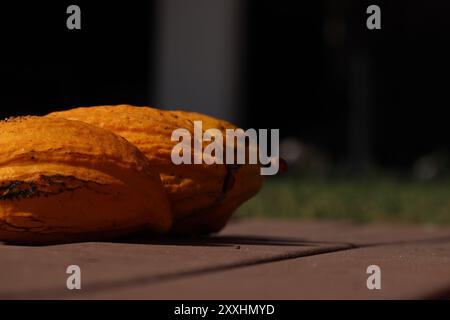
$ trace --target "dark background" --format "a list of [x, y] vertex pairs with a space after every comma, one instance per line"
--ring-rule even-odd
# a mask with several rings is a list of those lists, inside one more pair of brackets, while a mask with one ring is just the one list
[[76, 2], [82, 9], [82, 30], [67, 30], [66, 25], [66, 8], [74, 2], [33, 2], [29, 1], [2, 6], [3, 15], [0, 21], [0, 30], [2, 46], [1, 73], [2, 116], [27, 114], [31, 113], [44, 114], [52, 110], [81, 105], [112, 104], [125, 101], [136, 104], [147, 104], [150, 96], [148, 90], [150, 86], [148, 82], [150, 56], [152, 52], [149, 23], [152, 19], [150, 5], [144, 1], [135, 3], [117, 2]]
[[[279, 128], [283, 138], [292, 137], [321, 149], [336, 163], [342, 163], [359, 168], [371, 163], [382, 167], [405, 168], [424, 155], [434, 152], [445, 152], [450, 145], [448, 137], [448, 107], [449, 41], [450, 21], [447, 17], [450, 7], [447, 1], [277, 1], [255, 0], [245, 2], [243, 8], [242, 41], [240, 53], [243, 62], [239, 72], [242, 83], [239, 104], [243, 127], [266, 128]], [[0, 23], [0, 73], [1, 117], [31, 114], [45, 114], [51, 111], [77, 106], [126, 103], [140, 105], [154, 105], [155, 85], [152, 75], [158, 26], [158, 1], [88, 2], [83, 1], [46, 3], [40, 2], [2, 3]], [[77, 3], [82, 9], [82, 30], [72, 32], [66, 28], [66, 7]], [[382, 13], [382, 30], [366, 29], [366, 9], [369, 4], [380, 5]]]

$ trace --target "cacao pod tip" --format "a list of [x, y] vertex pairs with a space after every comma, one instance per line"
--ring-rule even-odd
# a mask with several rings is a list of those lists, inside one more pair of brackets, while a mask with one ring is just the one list
[[288, 170], [288, 165], [286, 161], [285, 159], [284, 161], [284, 159], [280, 157], [279, 160], [279, 170], [280, 174], [283, 174], [287, 172]]

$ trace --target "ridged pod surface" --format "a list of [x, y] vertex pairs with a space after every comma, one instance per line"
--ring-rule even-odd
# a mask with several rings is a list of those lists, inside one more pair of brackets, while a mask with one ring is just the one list
[[[102, 106], [81, 108], [51, 113], [48, 117], [61, 117], [69, 119], [79, 120], [105, 128], [125, 138], [139, 148], [147, 157], [160, 173], [161, 179], [168, 194], [172, 209], [174, 220], [173, 232], [193, 234], [217, 232], [225, 225], [231, 215], [240, 205], [258, 192], [263, 183], [259, 165], [193, 164], [173, 165], [171, 158], [171, 153], [173, 148], [178, 142], [171, 141], [172, 132], [176, 129], [183, 128], [189, 131], [194, 140], [194, 121], [202, 121], [203, 131], [211, 128], [215, 128], [221, 131], [225, 137], [225, 129], [237, 129], [233, 124], [205, 115], [191, 112], [177, 111], [168, 111], [147, 107], [137, 107], [126, 105], [117, 106]], [[207, 146], [210, 142], [202, 142], [203, 147]]]
[[158, 233], [165, 232], [170, 229], [172, 220], [169, 203], [157, 171], [152, 169], [146, 157], [134, 146], [123, 138], [101, 128], [81, 122], [55, 118], [35, 117], [21, 117], [0, 122], [0, 241], [23, 243], [64, 242], [107, 239], [145, 229]]

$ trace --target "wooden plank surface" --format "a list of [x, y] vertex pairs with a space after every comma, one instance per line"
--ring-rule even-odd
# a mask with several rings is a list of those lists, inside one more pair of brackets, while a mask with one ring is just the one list
[[[198, 298], [202, 299], [231, 298], [371, 298], [385, 297], [400, 298], [429, 296], [446, 290], [449, 283], [449, 255], [450, 228], [378, 225], [357, 225], [345, 223], [265, 220], [246, 220], [232, 222], [220, 235], [206, 238], [174, 239], [130, 239], [126, 241], [113, 243], [87, 243], [34, 247], [0, 245], [0, 298], [7, 299], [36, 298], [124, 298], [147, 299]], [[378, 264], [382, 267], [384, 287], [379, 293], [367, 290], [365, 284], [367, 264]], [[66, 287], [66, 267], [73, 264], [80, 265], [82, 272], [82, 289], [69, 291]], [[387, 290], [390, 284], [402, 290]]]
[[[134, 287], [126, 292], [121, 291], [105, 293], [91, 297], [118, 298], [125, 294], [128, 298], [163, 299], [310, 299], [407, 299], [450, 298], [450, 242], [421, 244], [384, 246], [355, 249], [280, 261], [251, 267], [227, 270], [219, 273], [199, 275], [149, 286]], [[381, 272], [381, 290], [368, 290], [366, 283], [369, 276], [366, 272], [368, 265], [379, 265]]]

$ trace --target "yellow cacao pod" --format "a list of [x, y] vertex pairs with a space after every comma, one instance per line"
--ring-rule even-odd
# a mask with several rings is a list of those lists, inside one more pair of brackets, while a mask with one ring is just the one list
[[[243, 165], [209, 164], [188, 164], [174, 165], [171, 159], [171, 152], [177, 141], [171, 141], [172, 131], [181, 128], [187, 129], [194, 136], [194, 121], [202, 121], [203, 131], [213, 128], [220, 130], [225, 137], [225, 129], [237, 129], [233, 124], [205, 115], [191, 112], [177, 111], [168, 111], [147, 107], [137, 107], [126, 105], [117, 106], [102, 106], [81, 108], [51, 113], [48, 117], [60, 117], [88, 122], [109, 130], [125, 138], [139, 148], [147, 157], [152, 165], [160, 172], [161, 178], [170, 200], [174, 220], [172, 232], [193, 234], [217, 232], [224, 226], [232, 214], [240, 205], [258, 192], [263, 183], [263, 178], [260, 174], [260, 166], [247, 164]], [[209, 143], [202, 142], [204, 146]]]
[[64, 242], [107, 239], [145, 229], [160, 233], [170, 229], [172, 220], [169, 203], [158, 173], [153, 169], [144, 155], [132, 144], [111, 132], [83, 122], [56, 118], [36, 117], [23, 117], [0, 122], [0, 241], [23, 243]]

